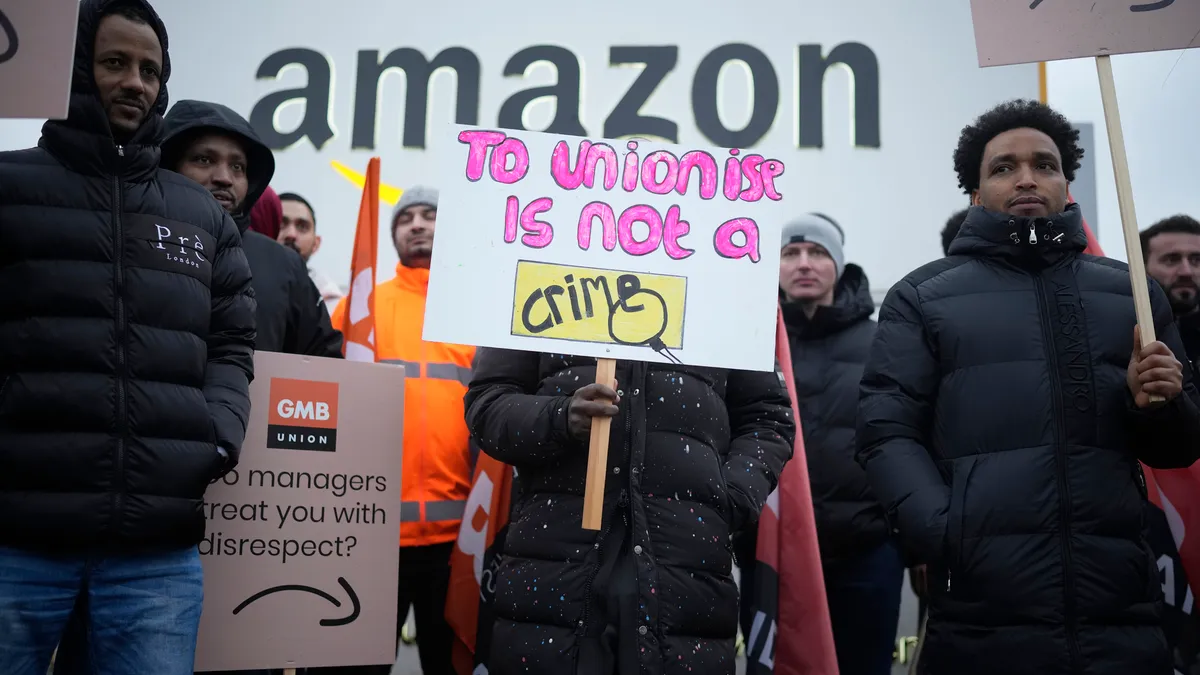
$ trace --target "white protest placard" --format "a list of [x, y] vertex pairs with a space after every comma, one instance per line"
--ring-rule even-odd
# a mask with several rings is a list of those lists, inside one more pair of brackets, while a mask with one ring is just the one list
[[199, 546], [204, 568], [205, 593], [195, 667], [197, 671], [245, 670], [389, 664], [395, 661], [404, 379], [404, 368], [397, 366], [257, 351], [251, 392], [252, 412], [238, 467], [210, 487], [205, 496], [206, 538]]
[[803, 209], [799, 194], [781, 159], [760, 152], [663, 144], [643, 140], [617, 141], [537, 132], [484, 129], [451, 124], [437, 151], [440, 195], [424, 331], [426, 340], [623, 360], [654, 361], [746, 370], [773, 370], [780, 239], [783, 222]]
[[1200, 35], [1200, 1], [1188, 0], [970, 0], [979, 64], [984, 67], [1153, 51], [1182, 49], [1195, 46]]
[[0, 118], [41, 118], [62, 119], [67, 116], [70, 86], [74, 59], [79, 0], [0, 0], [0, 114]]

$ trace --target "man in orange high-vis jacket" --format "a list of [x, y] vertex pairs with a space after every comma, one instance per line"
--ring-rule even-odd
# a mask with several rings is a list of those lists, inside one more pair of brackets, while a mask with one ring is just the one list
[[[407, 382], [405, 390], [399, 584], [399, 630], [411, 605], [414, 609], [421, 666], [424, 675], [453, 675], [451, 656], [454, 637], [444, 615], [450, 572], [449, 561], [470, 489], [474, 459], [465, 422], [463, 401], [475, 351], [474, 347], [423, 341], [422, 335], [438, 198], [436, 189], [415, 186], [406, 190], [397, 204], [392, 219], [393, 240], [400, 258], [395, 278], [376, 286], [374, 300], [376, 349], [379, 361], [405, 365]], [[338, 673], [387, 674], [391, 667], [338, 669]], [[346, 312], [345, 299], [336, 308], [332, 319], [334, 326], [341, 326]]]

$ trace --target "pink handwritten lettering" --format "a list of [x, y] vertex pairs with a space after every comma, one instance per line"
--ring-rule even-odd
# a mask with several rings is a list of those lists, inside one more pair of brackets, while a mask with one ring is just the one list
[[718, 172], [715, 159], [705, 151], [696, 150], [690, 151], [683, 155], [679, 162], [679, 175], [676, 190], [680, 195], [686, 195], [692, 168], [700, 169], [699, 195], [702, 199], [709, 200], [715, 196], [718, 182]]
[[488, 149], [503, 142], [506, 137], [505, 133], [494, 131], [467, 130], [460, 132], [458, 137], [459, 143], [469, 143], [469, 150], [466, 171], [466, 177], [473, 182], [479, 181], [482, 176], [487, 155]]
[[522, 237], [522, 243], [531, 248], [543, 248], [551, 243], [553, 236], [553, 227], [548, 223], [536, 219], [537, 215], [551, 209], [553, 205], [552, 199], [548, 197], [543, 197], [535, 200], [526, 206], [521, 212], [520, 221], [521, 227], [527, 232]]
[[755, 154], [746, 156], [742, 161], [742, 173], [749, 182], [749, 187], [741, 192], [739, 198], [748, 202], [755, 202], [762, 199], [764, 192], [764, 185], [763, 180], [759, 172], [759, 168], [763, 161], [763, 157], [759, 155]]
[[511, 243], [515, 241], [517, 234], [517, 228], [520, 210], [518, 197], [509, 195], [506, 200], [505, 219], [505, 229], [504, 242]]
[[604, 161], [604, 186], [606, 190], [611, 190], [616, 184], [619, 171], [619, 166], [614, 148], [602, 142], [591, 146], [588, 150], [585, 167], [583, 183], [590, 189], [594, 186], [596, 171], [596, 166], [599, 161]]
[[639, 156], [636, 152], [638, 145], [637, 141], [628, 141], [627, 148], [631, 151], [625, 155], [622, 182], [622, 186], [625, 192], [631, 192], [636, 189], [638, 181], [638, 160]]
[[[714, 247], [718, 254], [725, 258], [736, 259], [747, 257], [756, 264], [760, 260], [759, 247], [759, 234], [757, 226], [754, 220], [747, 218], [735, 218], [724, 223], [716, 231], [714, 235]], [[739, 233], [743, 235], [744, 243], [738, 244], [733, 241], [734, 235]]]
[[664, 222], [664, 247], [669, 257], [676, 260], [684, 259], [692, 255], [695, 251], [680, 246], [678, 240], [689, 233], [690, 227], [688, 222], [680, 219], [680, 206], [674, 205], [668, 209]]
[[[723, 189], [723, 193], [726, 199], [731, 201], [735, 201], [742, 188], [743, 183], [739, 161], [736, 157], [732, 157], [727, 160], [725, 170]], [[736, 155], [739, 151], [735, 149], [730, 149], [730, 155]]]
[[764, 191], [767, 197], [774, 201], [780, 201], [782, 197], [775, 187], [774, 182], [774, 178], [783, 175], [785, 167], [783, 162], [775, 159], [770, 159], [763, 164], [760, 170], [761, 175], [764, 185]]
[[[679, 161], [672, 153], [665, 151], [656, 151], [647, 156], [642, 165], [641, 185], [651, 193], [662, 195], [671, 192], [679, 179]], [[665, 176], [660, 180], [658, 176], [659, 163], [666, 165]]]
[[616, 220], [613, 210], [608, 204], [596, 201], [588, 204], [582, 209], [578, 224], [577, 240], [579, 247], [583, 250], [589, 250], [595, 217], [600, 219], [602, 230], [602, 245], [605, 250], [613, 251], [617, 244], [617, 227]]
[[[528, 151], [525, 145], [521, 140], [514, 137], [509, 137], [492, 150], [491, 176], [495, 181], [506, 184], [512, 184], [522, 179], [527, 174], [530, 161]], [[513, 161], [513, 167], [508, 167], [510, 157]]]
[[569, 147], [565, 141], [559, 141], [554, 148], [551, 160], [551, 174], [556, 183], [561, 187], [568, 190], [577, 189], [583, 181], [585, 169], [585, 159], [592, 144], [586, 140], [582, 140], [579, 145], [575, 167], [570, 169]]
[[[663, 223], [660, 215], [653, 207], [646, 205], [636, 205], [628, 208], [620, 215], [618, 226], [618, 236], [623, 250], [629, 255], [638, 256], [646, 255], [657, 249], [661, 242], [663, 234]], [[640, 242], [635, 239], [633, 232], [633, 225], [638, 222], [644, 223], [650, 228], [646, 239]]]

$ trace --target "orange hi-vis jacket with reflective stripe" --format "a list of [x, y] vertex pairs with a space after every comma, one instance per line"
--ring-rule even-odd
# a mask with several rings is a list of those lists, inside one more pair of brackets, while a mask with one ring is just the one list
[[[406, 375], [402, 461], [400, 547], [424, 546], [450, 542], [456, 539], [471, 485], [473, 463], [464, 416], [464, 400], [475, 351], [475, 347], [423, 341], [422, 337], [429, 273], [427, 269], [397, 266], [396, 278], [376, 286], [374, 300], [376, 354], [379, 362], [405, 365]], [[333, 326], [341, 326], [347, 307], [343, 298], [332, 317]]]

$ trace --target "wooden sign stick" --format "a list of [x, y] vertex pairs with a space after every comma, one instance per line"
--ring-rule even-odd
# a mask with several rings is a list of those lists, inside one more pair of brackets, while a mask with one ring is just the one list
[[[1149, 291], [1134, 203], [1132, 187], [1110, 55], [1095, 56], [1116, 184], [1116, 188], [1135, 305], [1136, 318], [1143, 346], [1155, 341], [1156, 336], [1149, 296]], [[1150, 402], [1155, 403], [1164, 401], [1163, 396], [1151, 395]]]
[[[591, 424], [590, 438], [583, 513], [583, 529], [597, 531], [601, 529], [609, 442], [612, 417], [593, 417]], [[613, 386], [616, 372], [616, 363], [615, 359], [599, 358], [597, 362], [595, 383]]]
[[294, 668], [287, 668], [283, 669], [283, 675], [296, 675], [296, 669]]

